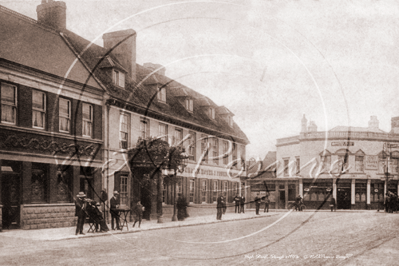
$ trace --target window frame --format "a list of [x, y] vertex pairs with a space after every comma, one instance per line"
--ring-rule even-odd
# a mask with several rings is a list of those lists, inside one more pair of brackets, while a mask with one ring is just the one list
[[[167, 141], [168, 141], [168, 124], [163, 123], [159, 123], [159, 138], [160, 136], [162, 140]], [[160, 130], [163, 128], [164, 128], [164, 130]], [[165, 132], [162, 132], [163, 131]]]
[[164, 87], [160, 87], [162, 88], [158, 88], [157, 96], [157, 100], [160, 102], [166, 103], [166, 88]]
[[201, 183], [201, 202], [206, 202], [207, 200], [207, 180], [202, 180]]
[[[14, 88], [14, 103], [11, 105], [10, 104], [10, 103], [3, 101], [3, 93], [1, 93], [0, 103], [2, 112], [1, 113], [1, 117], [0, 119], [1, 123], [6, 124], [13, 125], [17, 125], [17, 119], [18, 101], [18, 89], [16, 85], [11, 84], [2, 82], [0, 90], [4, 89], [3, 88], [3, 86], [8, 86]], [[3, 121], [3, 109], [4, 111], [3, 105], [10, 106], [11, 106], [11, 107], [13, 111], [14, 122]]]
[[228, 182], [226, 181], [223, 182], [222, 190], [222, 194], [225, 198], [226, 199], [227, 199], [228, 189]]
[[[120, 205], [123, 206], [129, 206], [129, 180], [128, 175], [121, 175], [120, 178], [120, 185], [119, 189], [120, 201]], [[125, 188], [126, 190], [123, 189]], [[125, 199], [125, 203], [124, 201]]]
[[[120, 115], [120, 125], [119, 132], [120, 148], [125, 149], [129, 148], [128, 147], [129, 139], [129, 116], [127, 113], [121, 112]], [[126, 131], [123, 130], [123, 125], [126, 124]], [[123, 118], [126, 118], [126, 123], [124, 123]], [[123, 136], [126, 136], [126, 139], [123, 138]]]
[[125, 73], [119, 70], [113, 69], [113, 83], [118, 86], [124, 88], [125, 88]]
[[212, 202], [216, 202], [217, 200], [218, 194], [217, 196], [218, 190], [218, 181], [216, 180], [211, 181], [213, 182], [213, 187], [212, 198]]
[[203, 155], [208, 145], [208, 135], [204, 134], [201, 134], [201, 154], [202, 158], [202, 162], [208, 163], [208, 159], [209, 149], [207, 151], [205, 155], [204, 156]]
[[59, 132], [66, 133], [71, 133], [71, 107], [72, 102], [71, 100], [66, 98], [60, 97], [59, 100], [59, 106], [61, 105], [61, 101], [64, 100], [68, 103], [68, 116], [65, 116], [61, 115], [60, 108], [59, 109], [59, 123], [62, 118], [67, 119], [68, 123], [68, 130], [66, 131], [61, 129], [61, 124], [60, 122], [59, 124]]
[[186, 98], [185, 101], [185, 107], [187, 111], [192, 112], [193, 112], [193, 100], [189, 98]]
[[[38, 90], [33, 89], [32, 92], [32, 128], [39, 129], [45, 129], [46, 127], [46, 117], [47, 103], [46, 105], [47, 96], [45, 92]], [[42, 94], [42, 101], [43, 109], [42, 109], [35, 107], [34, 106], [33, 99], [33, 95], [34, 93], [38, 93]], [[39, 112], [42, 117], [43, 125], [42, 127], [34, 125], [34, 114], [35, 112]]]
[[175, 128], [174, 133], [174, 139], [175, 145], [179, 145], [177, 144], [180, 143], [179, 146], [181, 146], [184, 144], [181, 142], [183, 139], [183, 129], [181, 128]]
[[190, 179], [189, 186], [189, 202], [193, 203], [194, 202], [195, 192], [195, 181], [192, 179]]
[[218, 138], [214, 137], [211, 142], [212, 144], [212, 156], [213, 154], [212, 162], [216, 165], [220, 164], [219, 163], [219, 157], [218, 159], [219, 153], [219, 142]]
[[[94, 107], [92, 104], [88, 103], [82, 102], [82, 135], [83, 137], [87, 137], [92, 138], [93, 136], [93, 123]], [[89, 108], [90, 119], [85, 118], [84, 115], [84, 106], [88, 106]], [[85, 127], [85, 123], [89, 123], [90, 125], [90, 135], [86, 135], [84, 134], [85, 130], [84, 129]]]
[[196, 133], [193, 131], [189, 131], [190, 136], [189, 141], [189, 146], [188, 150], [189, 156], [189, 160], [196, 161]]
[[148, 137], [150, 136], [147, 136], [147, 132], [148, 120], [144, 118], [140, 118], [140, 136], [142, 139], [146, 139]]
[[223, 141], [223, 163], [224, 165], [228, 165], [229, 163], [229, 153], [228, 155], [229, 143], [227, 141]]

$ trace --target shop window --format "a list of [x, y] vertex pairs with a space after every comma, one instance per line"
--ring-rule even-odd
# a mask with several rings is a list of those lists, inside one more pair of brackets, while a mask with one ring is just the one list
[[31, 190], [31, 203], [46, 203], [47, 201], [47, 180], [48, 170], [47, 172], [48, 165], [44, 164], [39, 164], [33, 163], [32, 166]]
[[355, 186], [355, 202], [366, 202], [366, 201], [367, 183], [356, 183]]
[[207, 194], [207, 181], [205, 180], [204, 179], [201, 183], [201, 202], [206, 202]]
[[226, 200], [227, 198], [228, 183], [227, 182], [223, 182], [223, 195]]
[[190, 187], [190, 202], [194, 202], [194, 198], [195, 184], [194, 180], [190, 180], [189, 189]]
[[86, 137], [92, 137], [93, 119], [93, 106], [90, 104], [86, 103], [82, 103], [82, 135]]
[[173, 144], [180, 146], [182, 145], [183, 134], [183, 130], [180, 128], [175, 128], [175, 143]]
[[178, 196], [182, 196], [182, 182], [180, 179], [177, 183], [177, 194]]
[[166, 203], [167, 189], [167, 184], [165, 180], [163, 180], [162, 195], [162, 202], [165, 203]]
[[45, 128], [46, 106], [46, 94], [43, 92], [35, 90], [32, 90], [32, 126], [35, 128], [43, 129]]
[[311, 195], [311, 199], [309, 200], [313, 201], [317, 201], [318, 197], [318, 196], [317, 192], [312, 192]]
[[4, 123], [16, 125], [17, 100], [17, 87], [9, 84], [3, 83], [1, 85], [1, 95], [0, 93], [1, 101], [1, 122]]
[[71, 188], [71, 179], [72, 181], [71, 167], [67, 166], [67, 169], [62, 169], [61, 165], [60, 167], [59, 165], [57, 172], [57, 202], [70, 202], [71, 200], [70, 194]]
[[325, 195], [323, 191], [319, 191], [318, 194], [318, 201], [324, 201], [325, 197]]
[[308, 191], [304, 191], [303, 195], [304, 193], [303, 200], [306, 201], [310, 201], [310, 193]]
[[218, 190], [218, 183], [217, 181], [213, 181], [213, 202], [216, 202], [217, 198]]
[[128, 176], [120, 176], [120, 188], [119, 192], [120, 200], [120, 205], [124, 206], [128, 206]]
[[89, 199], [94, 199], [94, 183], [93, 174], [94, 168], [90, 167], [80, 167], [80, 191], [84, 192]]
[[70, 132], [71, 116], [71, 101], [63, 98], [59, 98], [59, 131], [62, 132], [68, 133]]

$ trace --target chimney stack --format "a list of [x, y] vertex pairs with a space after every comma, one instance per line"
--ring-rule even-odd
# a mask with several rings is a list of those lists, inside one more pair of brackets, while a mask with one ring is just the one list
[[369, 121], [368, 123], [368, 127], [371, 129], [379, 129], [379, 119], [378, 121], [377, 116], [371, 116]]
[[306, 118], [304, 113], [303, 116], [303, 117], [301, 121], [301, 133], [306, 133], [307, 131], [307, 124], [308, 120]]
[[391, 133], [398, 134], [399, 134], [399, 117], [392, 117], [391, 120]]
[[59, 30], [66, 29], [66, 6], [65, 2], [60, 1], [46, 0], [42, 0], [41, 4], [37, 6], [37, 12], [38, 22], [54, 28], [55, 29]]
[[104, 34], [103, 37], [104, 44], [104, 48], [111, 50], [113, 51], [111, 52], [128, 72], [128, 77], [135, 81], [136, 79], [136, 39], [137, 33], [132, 29], [128, 29], [126, 30], [122, 30]]
[[310, 121], [309, 123], [308, 132], [317, 132], [317, 126], [314, 121]]

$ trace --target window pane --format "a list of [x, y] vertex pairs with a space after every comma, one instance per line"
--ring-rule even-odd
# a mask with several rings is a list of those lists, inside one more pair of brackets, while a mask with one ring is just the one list
[[32, 119], [33, 125], [34, 127], [38, 127], [43, 128], [44, 126], [44, 113], [41, 113], [43, 112], [33, 110], [32, 113]]
[[89, 104], [87, 104], [83, 103], [83, 119], [86, 119], [91, 121], [92, 119], [92, 106]]
[[2, 108], [1, 117], [1, 121], [4, 122], [14, 123], [16, 122], [15, 117], [15, 111], [16, 111], [14, 107], [13, 106], [5, 105], [3, 103]]
[[14, 86], [6, 84], [2, 84], [1, 89], [1, 101], [2, 103], [14, 105], [16, 103], [15, 98], [15, 90], [16, 88]]
[[60, 97], [59, 104], [59, 110], [60, 116], [66, 117], [69, 118], [70, 116], [70, 102], [68, 100], [61, 98]]
[[45, 108], [45, 94], [42, 92], [37, 91], [33, 90], [32, 93], [32, 107], [36, 109], [44, 110]]

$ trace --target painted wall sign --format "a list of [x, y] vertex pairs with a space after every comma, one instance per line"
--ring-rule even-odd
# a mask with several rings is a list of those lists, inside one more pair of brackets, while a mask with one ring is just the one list
[[378, 168], [378, 164], [379, 158], [378, 160], [378, 155], [366, 155], [365, 158], [364, 165], [366, 170], [377, 170]]
[[331, 146], [354, 146], [354, 142], [331, 142]]

